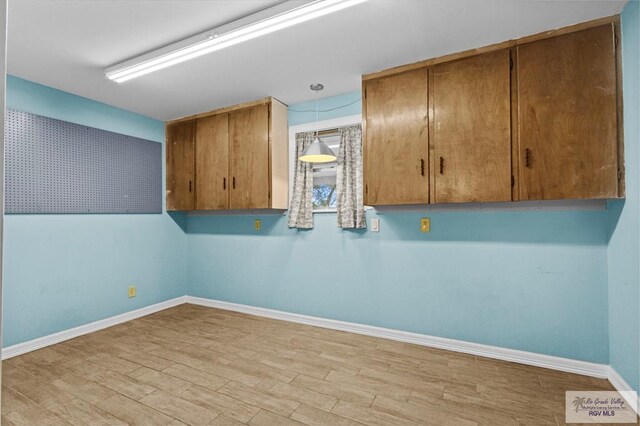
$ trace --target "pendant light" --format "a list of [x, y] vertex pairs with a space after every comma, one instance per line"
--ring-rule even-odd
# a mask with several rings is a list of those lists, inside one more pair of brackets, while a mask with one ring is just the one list
[[316, 91], [316, 135], [313, 141], [304, 151], [298, 159], [303, 162], [314, 163], [326, 163], [336, 161], [337, 158], [333, 151], [319, 138], [318, 119], [319, 110], [318, 107], [318, 101], [317, 94], [325, 87], [319, 83], [310, 85], [311, 90]]

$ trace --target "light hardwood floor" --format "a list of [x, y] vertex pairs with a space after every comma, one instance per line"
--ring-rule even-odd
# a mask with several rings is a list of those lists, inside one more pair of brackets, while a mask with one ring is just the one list
[[182, 305], [152, 315], [7, 360], [3, 364], [2, 425], [183, 425], [391, 425], [564, 425], [564, 390], [613, 390], [612, 385], [603, 380], [374, 338], [262, 318], [192, 305]]

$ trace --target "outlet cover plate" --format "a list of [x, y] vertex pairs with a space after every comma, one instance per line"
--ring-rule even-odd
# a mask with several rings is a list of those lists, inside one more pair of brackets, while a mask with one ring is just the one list
[[430, 218], [421, 218], [420, 223], [420, 231], [424, 233], [426, 233], [430, 232]]

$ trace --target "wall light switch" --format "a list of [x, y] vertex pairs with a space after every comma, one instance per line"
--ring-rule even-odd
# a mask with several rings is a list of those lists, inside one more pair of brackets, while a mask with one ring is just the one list
[[424, 233], [426, 233], [430, 232], [430, 218], [421, 218], [420, 223], [420, 231]]
[[255, 231], [259, 231], [261, 228], [261, 220], [259, 219], [255, 219], [254, 226]]
[[380, 228], [379, 218], [374, 218], [372, 219], [371, 220], [371, 231], [374, 232], [379, 232]]

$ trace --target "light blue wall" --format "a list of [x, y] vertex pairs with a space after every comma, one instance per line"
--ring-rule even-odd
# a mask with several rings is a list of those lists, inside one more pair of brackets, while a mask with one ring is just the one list
[[[361, 114], [361, 95], [360, 91], [356, 91], [328, 98], [325, 98], [319, 101], [319, 110], [321, 110], [318, 115], [318, 120], [327, 120], [347, 116]], [[290, 126], [316, 121], [316, 101], [309, 102], [292, 105], [289, 109], [288, 121]]]
[[624, 112], [625, 159], [626, 179], [626, 200], [622, 202], [612, 202], [610, 208], [612, 233], [608, 248], [609, 286], [610, 363], [636, 391], [640, 390], [640, 207], [640, 188], [639, 184], [640, 148], [640, 2], [631, 0], [622, 12], [622, 41]]
[[[369, 210], [367, 218], [380, 217], [380, 233], [343, 231], [336, 229], [335, 214], [320, 214], [315, 216], [315, 229], [310, 231], [288, 230], [285, 216], [262, 216], [262, 231], [253, 232], [253, 216], [187, 217], [189, 294], [262, 307], [476, 342], [602, 363], [608, 363], [607, 264], [608, 213], [604, 211], [562, 212], [498, 212], [378, 213]], [[315, 120], [315, 113], [292, 112], [314, 108], [314, 102], [290, 106], [289, 123], [293, 125]], [[360, 92], [320, 101], [320, 109], [328, 109], [360, 99]], [[361, 102], [324, 114], [321, 119], [361, 113]], [[428, 234], [419, 233], [419, 217], [431, 216], [433, 231]]]
[[[4, 225], [3, 341], [4, 347], [77, 326], [179, 296], [184, 295], [186, 271], [186, 235], [173, 219], [165, 213], [146, 215], [6, 215]], [[164, 127], [162, 122], [14, 77], [9, 76], [7, 82], [7, 107], [102, 129], [162, 142], [164, 138]], [[127, 298], [127, 288], [131, 283], [137, 286], [138, 296], [132, 299]]]
[[7, 108], [12, 108], [48, 117], [124, 134], [164, 143], [164, 123], [154, 119], [82, 97], [9, 75], [7, 79], [7, 87], [6, 104]]

